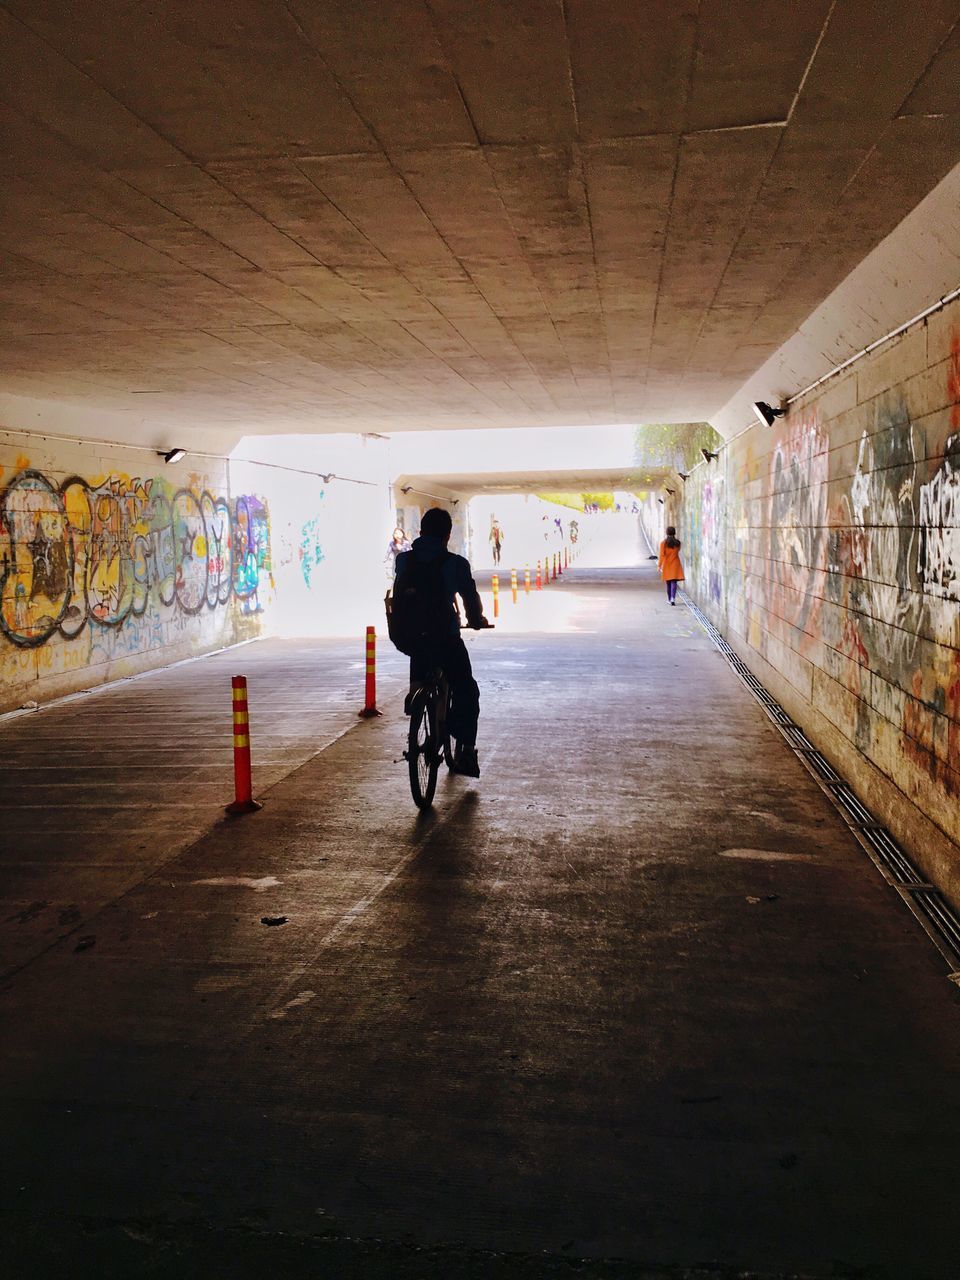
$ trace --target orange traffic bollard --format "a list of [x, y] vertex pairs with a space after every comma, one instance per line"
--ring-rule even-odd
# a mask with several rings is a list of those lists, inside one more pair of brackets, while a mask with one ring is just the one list
[[526, 567], [524, 572], [525, 574], [524, 586], [525, 590], [525, 594], [529, 595], [531, 588], [531, 573], [529, 567]]
[[558, 551], [557, 554], [557, 577], [562, 576], [563, 570], [563, 558], [562, 553]]
[[518, 597], [518, 588], [517, 573], [516, 569], [511, 569], [511, 584], [512, 602], [516, 605]]
[[557, 576], [557, 560], [556, 553], [553, 553], [551, 563], [551, 581], [555, 581]]
[[365, 707], [357, 714], [361, 718], [371, 718], [383, 715], [376, 707], [376, 632], [374, 626], [367, 626], [366, 631], [365, 650], [366, 668], [365, 691]]
[[499, 576], [495, 573], [492, 577], [493, 611], [494, 618], [499, 617]]
[[538, 559], [536, 567], [536, 590], [538, 591], [542, 590], [542, 584], [541, 561]]
[[238, 815], [259, 810], [263, 806], [252, 798], [252, 779], [247, 688], [246, 676], [234, 676], [232, 680], [235, 800], [225, 808], [227, 813]]
[[564, 567], [565, 569], [569, 568], [568, 550], [565, 546], [564, 551]]

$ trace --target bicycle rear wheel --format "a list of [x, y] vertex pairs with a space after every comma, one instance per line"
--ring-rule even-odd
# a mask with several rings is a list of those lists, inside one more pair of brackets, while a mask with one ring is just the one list
[[431, 807], [436, 787], [439, 759], [439, 751], [436, 734], [434, 701], [421, 689], [412, 700], [409, 728], [407, 756], [412, 797], [417, 807], [423, 810]]

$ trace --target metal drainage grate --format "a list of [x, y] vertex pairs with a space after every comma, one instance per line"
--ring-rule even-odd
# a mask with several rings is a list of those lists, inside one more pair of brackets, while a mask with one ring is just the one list
[[[960, 921], [939, 890], [931, 886], [915, 886], [905, 891], [909, 894], [909, 903], [915, 911], [921, 913], [928, 934], [955, 969], [960, 961]], [[944, 940], [948, 946], [945, 952], [943, 944]]]
[[681, 599], [760, 704], [788, 744], [832, 801], [885, 880], [898, 889], [899, 894], [953, 971], [949, 978], [960, 983], [960, 918], [940, 891], [926, 882], [908, 856], [884, 826], [873, 815], [734, 651], [717, 629], [685, 593], [681, 592]]
[[862, 842], [870, 846], [869, 852], [876, 855], [888, 870], [896, 883], [906, 885], [923, 883], [919, 873], [887, 831], [883, 827], [863, 828], [859, 834]]

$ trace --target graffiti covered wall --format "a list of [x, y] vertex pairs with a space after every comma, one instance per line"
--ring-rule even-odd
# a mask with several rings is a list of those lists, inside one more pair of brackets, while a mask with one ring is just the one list
[[960, 900], [960, 687], [960, 307], [955, 304], [833, 379], [771, 428], [754, 426], [722, 448], [719, 460], [697, 466], [688, 481], [678, 521], [687, 529], [688, 588], [749, 664], [915, 854], [929, 875]]
[[59, 453], [49, 445], [32, 455], [0, 435], [0, 711], [177, 660], [259, 634], [262, 613], [271, 593], [270, 523], [266, 504], [253, 493], [230, 496], [226, 464], [211, 476], [159, 465], [161, 473], [132, 474], [66, 445]]

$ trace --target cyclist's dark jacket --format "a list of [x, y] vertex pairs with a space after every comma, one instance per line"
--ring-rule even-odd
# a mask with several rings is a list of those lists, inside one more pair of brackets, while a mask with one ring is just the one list
[[442, 555], [446, 557], [442, 570], [442, 574], [450, 605], [450, 639], [458, 638], [461, 625], [454, 598], [459, 595], [463, 601], [468, 626], [479, 626], [483, 615], [483, 606], [475, 584], [469, 562], [464, 557], [447, 552], [443, 542], [437, 537], [421, 535], [413, 542], [411, 550], [396, 555], [395, 572], [399, 577], [410, 556], [423, 563], [430, 563]]

